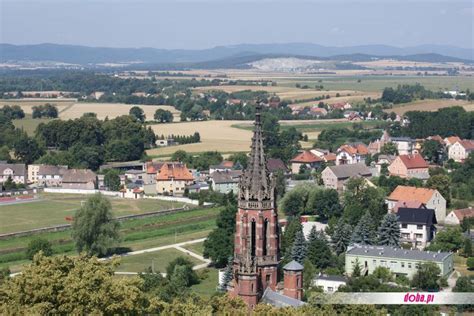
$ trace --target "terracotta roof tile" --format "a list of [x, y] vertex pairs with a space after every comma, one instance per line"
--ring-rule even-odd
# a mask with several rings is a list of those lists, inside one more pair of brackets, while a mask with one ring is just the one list
[[291, 161], [291, 162], [300, 163], [311, 163], [324, 161], [322, 159], [309, 151], [303, 151], [303, 152], [294, 157]]
[[465, 218], [469, 218], [474, 217], [474, 209], [470, 207], [471, 208], [459, 209], [453, 211], [458, 219], [461, 221]]
[[428, 168], [428, 163], [424, 160], [422, 156], [418, 154], [413, 154], [415, 155], [399, 155], [399, 157], [405, 166], [409, 169]]
[[388, 198], [389, 200], [402, 201], [418, 201], [427, 204], [430, 199], [436, 191], [432, 189], [412, 187], [408, 186], [404, 186], [398, 185]]
[[470, 151], [474, 150], [474, 140], [462, 140], [458, 142], [462, 145], [462, 148], [463, 146], [466, 150]]
[[188, 181], [193, 181], [194, 179], [191, 173], [188, 169], [185, 164], [172, 162], [173, 163], [164, 163], [159, 172], [156, 179], [159, 181], [179, 180]]
[[457, 136], [449, 136], [451, 137], [447, 137], [446, 139], [449, 144], [450, 145], [451, 145], [459, 141], [461, 141], [461, 139]]

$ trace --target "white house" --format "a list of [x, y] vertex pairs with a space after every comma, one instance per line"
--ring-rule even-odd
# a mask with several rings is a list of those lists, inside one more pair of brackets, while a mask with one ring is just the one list
[[369, 152], [367, 145], [360, 143], [355, 144], [349, 144], [343, 145], [337, 150], [336, 159], [336, 165], [353, 164], [360, 163], [364, 163], [367, 156]]
[[397, 214], [400, 227], [401, 237], [401, 241], [407, 243], [411, 243], [413, 247], [423, 249], [435, 236], [436, 232], [436, 228], [434, 224], [437, 224], [435, 213], [433, 209], [419, 208], [399, 208]]
[[211, 174], [212, 187], [214, 191], [227, 194], [232, 191], [237, 194], [238, 190], [239, 179], [242, 172], [239, 170], [235, 170], [231, 171], [216, 171]]
[[460, 225], [465, 218], [470, 218], [474, 217], [474, 209], [471, 207], [470, 207], [463, 209], [459, 209], [451, 211], [446, 217], [445, 222], [445, 224], [450, 225]]
[[457, 162], [461, 162], [465, 160], [474, 150], [474, 140], [459, 140], [461, 141], [456, 141], [454, 144], [449, 147], [448, 154], [448, 158], [453, 160]]
[[21, 184], [26, 184], [27, 176], [26, 168], [24, 164], [15, 164], [1, 163], [0, 166], [0, 183], [6, 182], [10, 177], [14, 183]]
[[344, 276], [334, 275], [324, 275], [320, 274], [314, 278], [312, 284], [313, 286], [318, 287], [322, 289], [324, 293], [332, 293], [336, 292], [339, 288], [340, 286], [345, 285], [346, 285], [347, 281], [347, 280]]

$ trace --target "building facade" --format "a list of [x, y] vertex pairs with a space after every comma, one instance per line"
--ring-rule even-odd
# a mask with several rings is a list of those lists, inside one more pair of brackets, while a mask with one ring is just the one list
[[419, 266], [424, 263], [433, 262], [440, 268], [441, 276], [447, 276], [454, 270], [453, 254], [448, 252], [435, 252], [416, 250], [409, 250], [384, 246], [363, 246], [355, 245], [348, 248], [345, 255], [345, 269], [346, 275], [350, 276], [354, 270], [355, 265], [358, 263], [361, 269], [362, 275], [371, 274], [378, 267], [386, 267], [397, 276], [403, 275], [411, 279], [417, 271]]
[[0, 183], [6, 182], [10, 177], [12, 181], [17, 184], [26, 184], [27, 178], [27, 170], [24, 164], [15, 164], [1, 163], [0, 166]]

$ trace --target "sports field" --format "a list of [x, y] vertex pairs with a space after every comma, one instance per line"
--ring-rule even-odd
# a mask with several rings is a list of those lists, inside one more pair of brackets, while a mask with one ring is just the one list
[[[74, 216], [76, 210], [80, 208], [81, 202], [86, 200], [88, 196], [83, 195], [61, 194], [41, 194], [41, 200], [32, 202], [10, 205], [0, 205], [0, 234], [21, 231], [50, 226], [71, 223], [65, 218]], [[183, 203], [144, 199], [138, 200], [111, 198], [113, 215], [118, 216], [136, 214], [182, 206]]]

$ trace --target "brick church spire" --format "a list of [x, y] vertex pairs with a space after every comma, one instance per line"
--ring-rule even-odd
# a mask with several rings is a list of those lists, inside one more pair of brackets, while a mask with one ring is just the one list
[[251, 309], [258, 303], [266, 289], [276, 290], [279, 259], [279, 231], [275, 197], [275, 182], [273, 176], [267, 169], [263, 141], [261, 114], [261, 104], [257, 103], [255, 124], [250, 154], [247, 167], [244, 171], [239, 184], [238, 209], [236, 216], [236, 229], [234, 241], [234, 278], [232, 286], [231, 295], [241, 297]]
[[251, 152], [248, 161], [248, 165], [240, 180], [239, 189], [239, 206], [246, 208], [251, 207], [261, 209], [267, 208], [274, 204], [274, 200], [275, 182], [267, 167], [263, 141], [264, 141], [261, 118], [261, 106], [258, 101], [256, 108], [254, 134], [252, 138]]

